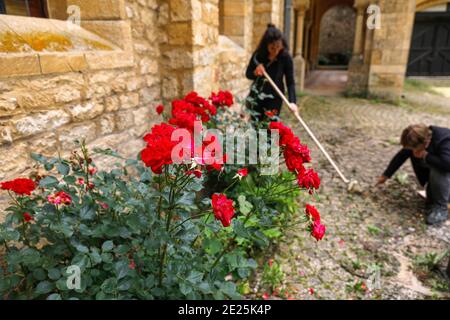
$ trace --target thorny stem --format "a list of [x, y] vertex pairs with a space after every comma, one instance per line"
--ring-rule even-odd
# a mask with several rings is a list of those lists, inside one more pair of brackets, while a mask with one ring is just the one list
[[[175, 181], [172, 183], [170, 183], [169, 200], [169, 206], [166, 219], [166, 231], [169, 232], [171, 222], [172, 218], [172, 214], [173, 208], [174, 208], [173, 203], [175, 196], [175, 189], [177, 189], [173, 186], [176, 186], [178, 181], [179, 170], [177, 167], [177, 171], [175, 175]], [[162, 254], [160, 258], [159, 279], [159, 284], [160, 288], [162, 286], [163, 274], [164, 267], [166, 255], [167, 253], [167, 243], [165, 243], [162, 250]], [[167, 171], [165, 168], [165, 172], [166, 180], [167, 182]]]
[[[196, 218], [202, 217], [206, 215], [208, 213], [201, 213], [203, 214], [194, 215], [182, 221], [182, 222], [175, 226], [170, 229], [169, 232], [171, 232], [179, 227], [180, 227], [185, 223]], [[207, 219], [208, 219], [210, 214], [212, 213], [210, 212]]]

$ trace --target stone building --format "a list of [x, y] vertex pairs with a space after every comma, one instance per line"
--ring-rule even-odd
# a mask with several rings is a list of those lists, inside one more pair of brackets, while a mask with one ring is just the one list
[[[319, 67], [319, 56], [341, 54], [348, 55], [348, 91], [369, 93], [395, 99], [401, 96], [409, 55], [421, 55], [420, 28], [414, 39], [419, 39], [410, 51], [415, 13], [422, 10], [430, 11], [424, 15], [447, 17], [447, 1], [432, 0], [167, 0], [0, 0], [0, 181], [28, 174], [33, 170], [30, 153], [65, 154], [71, 150], [75, 139], [85, 138], [89, 146], [112, 147], [127, 156], [135, 156], [142, 146], [142, 135], [157, 118], [154, 111], [156, 105], [181, 96], [188, 91], [195, 90], [204, 95], [221, 88], [242, 96], [248, 92], [249, 83], [243, 75], [250, 56], [269, 22], [273, 23], [285, 30], [295, 62], [298, 90], [303, 90], [306, 76]], [[447, 35], [447, 51], [436, 48], [446, 66], [425, 67], [420, 57], [411, 63], [411, 73], [423, 73], [430, 69], [444, 73], [449, 71], [448, 54], [449, 39]], [[381, 29], [367, 29], [367, 21], [372, 15], [366, 11], [370, 4], [377, 4], [381, 10]], [[348, 32], [333, 31], [342, 14], [349, 20], [343, 23]], [[441, 31], [432, 29], [426, 39]], [[448, 28], [448, 19], [438, 25]], [[320, 40], [324, 34], [329, 36], [328, 41]]]

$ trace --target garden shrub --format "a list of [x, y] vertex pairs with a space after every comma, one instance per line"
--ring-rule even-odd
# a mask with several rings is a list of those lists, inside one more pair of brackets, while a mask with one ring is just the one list
[[[32, 154], [32, 158], [46, 171], [39, 176], [0, 182], [0, 188], [9, 193], [11, 200], [4, 223], [0, 224], [0, 241], [6, 253], [0, 258], [0, 296], [6, 299], [230, 299], [240, 298], [239, 290], [257, 266], [254, 249], [267, 247], [272, 240], [282, 236], [296, 218], [318, 241], [324, 236], [325, 228], [321, 223], [319, 214], [313, 206], [307, 206], [304, 214], [299, 214], [298, 197], [303, 189], [313, 194], [320, 184], [319, 176], [307, 165], [310, 161], [309, 151], [288, 127], [277, 121], [258, 123], [259, 127], [280, 130], [280, 151], [288, 169], [273, 175], [261, 175], [261, 165], [243, 167], [222, 162], [221, 150], [210, 148], [217, 137], [202, 142], [200, 156], [194, 152], [195, 144], [191, 139], [179, 152], [174, 151], [181, 141], [172, 135], [179, 129], [192, 133], [198, 121], [207, 128], [227, 127], [229, 123], [251, 125], [230, 109], [234, 102], [231, 93], [221, 91], [206, 100], [192, 91], [184, 99], [173, 101], [171, 113], [165, 113], [162, 105], [155, 109], [166, 121], [154, 126], [144, 139], [147, 144], [135, 159], [125, 159], [112, 150], [88, 150], [84, 142], [79, 143], [80, 149], [72, 152], [68, 159]], [[111, 169], [97, 168], [92, 159], [95, 153], [111, 159]], [[219, 181], [215, 192], [208, 192], [206, 181]]]

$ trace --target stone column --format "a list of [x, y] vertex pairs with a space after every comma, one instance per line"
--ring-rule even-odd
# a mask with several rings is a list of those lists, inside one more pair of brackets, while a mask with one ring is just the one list
[[365, 21], [365, 12], [369, 2], [368, 0], [355, 0], [355, 7], [357, 14], [355, 28], [355, 35], [353, 53], [348, 69], [348, 73], [347, 92], [351, 94], [363, 94], [367, 91], [368, 81], [368, 67], [364, 64], [365, 48], [367, 47], [364, 28], [366, 28]]
[[305, 76], [305, 60], [303, 56], [303, 38], [305, 15], [306, 12], [309, 8], [309, 0], [298, 0], [294, 2], [294, 7], [297, 11], [297, 15], [296, 17], [297, 21], [296, 38], [296, 44], [297, 44], [294, 55], [294, 67], [296, 74], [296, 91], [299, 92], [304, 90]]
[[368, 92], [370, 95], [393, 101], [397, 101], [401, 98], [409, 55], [416, 8], [416, 0], [400, 0], [396, 1], [386, 0], [378, 0], [377, 4], [381, 7], [381, 28], [374, 31], [368, 78]]
[[363, 47], [364, 21], [365, 7], [362, 6], [361, 2], [356, 1], [355, 6], [357, 11], [356, 26], [356, 27], [354, 43], [354, 47], [353, 56], [361, 56], [363, 52]]

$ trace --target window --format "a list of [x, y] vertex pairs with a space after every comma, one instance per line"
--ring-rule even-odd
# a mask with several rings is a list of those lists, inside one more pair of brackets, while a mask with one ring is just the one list
[[48, 17], [47, 10], [46, 0], [0, 0], [0, 13], [4, 14], [13, 15], [23, 16], [38, 17]]

